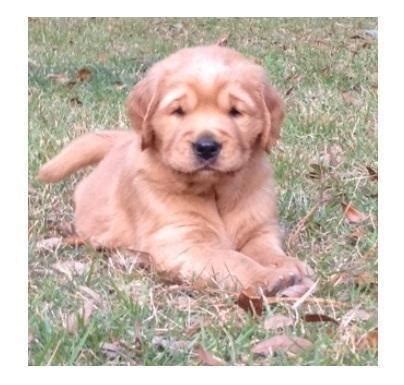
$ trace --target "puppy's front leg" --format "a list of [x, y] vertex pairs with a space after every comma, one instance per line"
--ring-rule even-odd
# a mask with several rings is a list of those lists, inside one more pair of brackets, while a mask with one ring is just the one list
[[239, 251], [253, 259], [261, 265], [266, 267], [272, 272], [271, 274], [278, 277], [278, 279], [285, 281], [283, 285], [285, 286], [299, 285], [295, 292], [299, 294], [306, 291], [312, 283], [309, 277], [313, 275], [312, 270], [303, 262], [293, 257], [287, 256], [281, 247], [278, 232], [277, 225], [265, 224], [251, 234], [249, 239]]
[[182, 280], [188, 282], [195, 282], [199, 284], [213, 285], [231, 290], [237, 290], [263, 283], [267, 278], [267, 272], [265, 268], [255, 261], [239, 252], [221, 247], [220, 245], [209, 245], [193, 244], [183, 239], [176, 239], [171, 242], [155, 243], [149, 249], [158, 270], [175, 274]]
[[288, 269], [286, 275], [282, 276], [281, 271], [270, 266], [264, 266], [246, 255], [226, 247], [225, 242], [213, 241], [198, 242], [193, 232], [183, 227], [182, 230], [165, 228], [156, 233], [151, 239], [151, 243], [145, 248], [152, 256], [158, 270], [176, 274], [179, 278], [185, 281], [213, 285], [231, 290], [238, 290], [249, 287], [260, 287], [269, 295], [274, 295], [279, 291], [294, 284], [295, 280]]

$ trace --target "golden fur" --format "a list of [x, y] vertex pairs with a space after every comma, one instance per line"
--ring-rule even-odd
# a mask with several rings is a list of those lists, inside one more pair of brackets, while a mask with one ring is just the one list
[[[74, 196], [76, 230], [79, 236], [96, 246], [132, 248], [151, 254], [158, 271], [174, 272], [183, 280], [196, 280], [229, 288], [259, 285], [272, 294], [288, 286], [302, 284], [310, 270], [297, 259], [286, 256], [281, 246], [276, 211], [272, 172], [266, 153], [277, 142], [283, 117], [283, 105], [279, 96], [269, 83], [262, 68], [233, 50], [217, 46], [184, 49], [155, 64], [131, 92], [127, 101], [128, 114], [134, 131], [102, 131], [85, 135], [75, 140], [39, 171], [39, 179], [46, 182], [55, 182], [83, 167], [93, 164], [98, 164], [92, 172], [78, 184]], [[194, 145], [202, 137], [208, 137], [220, 145], [220, 151], [216, 158], [205, 161], [195, 155]]]

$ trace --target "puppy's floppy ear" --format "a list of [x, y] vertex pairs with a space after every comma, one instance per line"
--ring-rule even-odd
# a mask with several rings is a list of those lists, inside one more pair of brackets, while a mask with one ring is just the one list
[[152, 145], [153, 139], [153, 130], [150, 123], [150, 119], [156, 109], [158, 101], [157, 88], [157, 79], [147, 74], [146, 77], [137, 83], [129, 94], [126, 103], [126, 107], [128, 116], [134, 129], [141, 132], [141, 148], [143, 150]]
[[266, 151], [269, 152], [272, 147], [276, 144], [280, 136], [280, 131], [281, 127], [284, 117], [284, 104], [281, 98], [276, 90], [271, 86], [267, 80], [265, 80], [263, 89], [262, 93], [262, 97], [264, 105], [265, 113], [265, 126], [261, 135], [261, 139], [260, 143], [262, 148]]

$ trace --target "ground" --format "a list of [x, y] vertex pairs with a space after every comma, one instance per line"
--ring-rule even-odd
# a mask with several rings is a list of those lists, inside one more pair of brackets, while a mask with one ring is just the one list
[[[191, 365], [217, 363], [232, 365], [377, 365], [377, 50], [377, 19], [204, 19], [59, 19], [31, 18], [29, 24], [29, 365]], [[211, 290], [202, 292], [170, 281], [140, 266], [135, 257], [65, 245], [59, 238], [69, 233], [72, 219], [72, 190], [84, 171], [56, 185], [42, 185], [34, 178], [39, 166], [59, 151], [65, 143], [84, 132], [110, 127], [127, 128], [124, 101], [129, 90], [153, 62], [182, 47], [212, 43], [227, 36], [228, 45], [257, 60], [267, 68], [271, 80], [286, 100], [287, 114], [280, 144], [269, 157], [275, 169], [279, 195], [279, 210], [287, 252], [307, 262], [316, 273], [318, 284], [312, 296], [298, 306], [283, 300], [265, 301], [262, 315], [250, 314], [235, 304], [237, 295]], [[291, 349], [275, 354], [257, 354], [254, 346], [259, 342], [279, 334], [301, 337], [311, 342], [311, 346], [298, 352]], [[274, 315], [287, 315], [288, 323], [275, 329], [270, 326]], [[326, 315], [337, 322], [327, 321], [318, 315]]]

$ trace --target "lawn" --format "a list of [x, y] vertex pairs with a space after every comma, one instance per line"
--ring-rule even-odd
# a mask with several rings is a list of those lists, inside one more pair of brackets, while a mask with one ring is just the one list
[[[29, 365], [196, 365], [216, 362], [227, 365], [377, 365], [377, 74], [377, 37], [365, 31], [377, 29], [377, 19], [246, 19], [97, 19], [61, 19], [31, 18], [29, 22], [29, 245]], [[228, 45], [257, 60], [267, 68], [272, 82], [284, 97], [288, 109], [281, 142], [269, 157], [274, 166], [279, 192], [279, 210], [287, 252], [306, 261], [316, 272], [318, 285], [312, 296], [298, 306], [281, 299], [264, 303], [263, 315], [249, 314], [235, 304], [236, 295], [215, 290], [200, 291], [165, 279], [141, 267], [134, 256], [65, 245], [59, 238], [71, 232], [73, 188], [85, 172], [81, 172], [55, 185], [43, 185], [34, 179], [39, 166], [55, 154], [69, 141], [85, 132], [112, 127], [124, 129], [128, 126], [123, 104], [129, 90], [151, 64], [182, 47], [212, 43], [228, 35]], [[257, 355], [253, 347], [259, 342], [279, 334], [301, 337], [311, 342], [311, 347], [298, 352], [286, 351], [271, 355]], [[275, 315], [285, 315], [289, 321], [275, 329], [271, 325]]]

